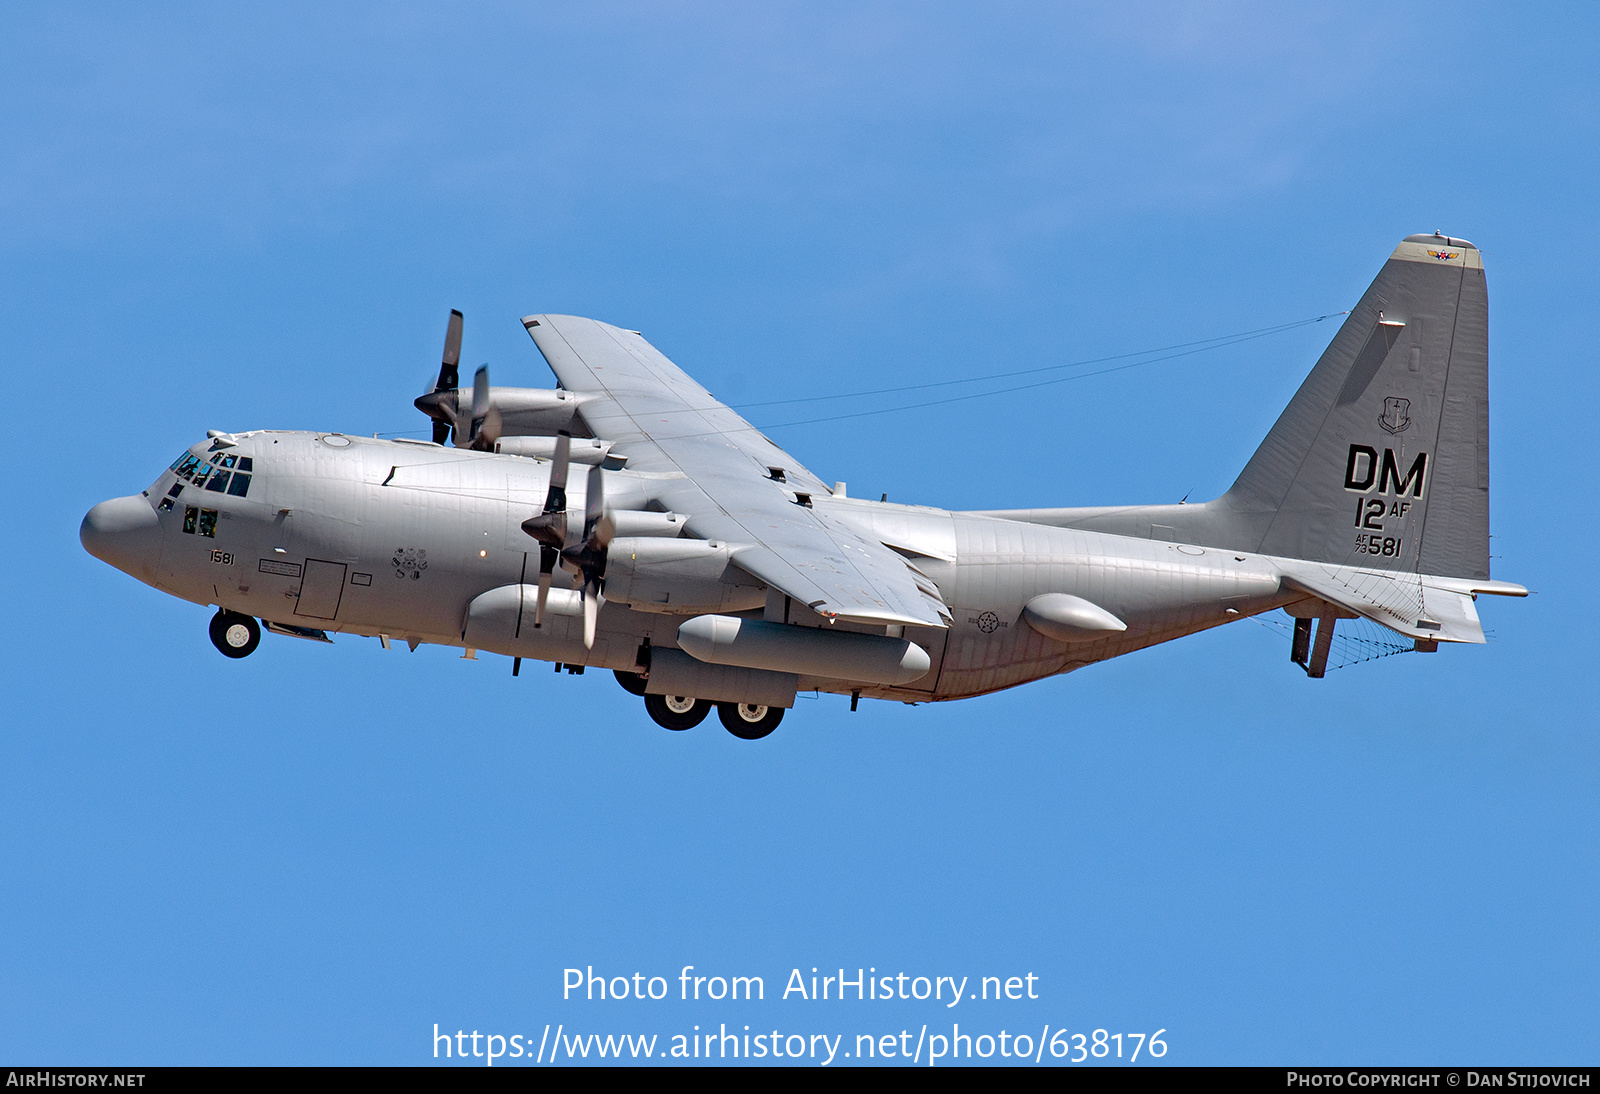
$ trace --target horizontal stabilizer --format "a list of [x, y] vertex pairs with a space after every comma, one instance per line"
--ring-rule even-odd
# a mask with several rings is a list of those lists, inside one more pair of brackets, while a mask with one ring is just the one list
[[1288, 584], [1413, 639], [1480, 644], [1486, 642], [1475, 606], [1476, 594], [1527, 596], [1527, 589], [1505, 582], [1398, 573], [1279, 558], [1271, 560]]

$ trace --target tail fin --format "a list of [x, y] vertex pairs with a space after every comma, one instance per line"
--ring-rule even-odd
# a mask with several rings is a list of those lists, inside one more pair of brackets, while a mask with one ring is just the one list
[[1210, 505], [1213, 531], [1256, 553], [1360, 567], [1476, 579], [1489, 578], [1488, 519], [1487, 295], [1481, 256], [1471, 243], [1438, 235], [1413, 235], [1398, 246], [1229, 491]]
[[1481, 256], [1472, 243], [1435, 234], [1409, 236], [1399, 244], [1226, 495], [1203, 504], [982, 511], [1008, 519], [1188, 543], [1369, 570], [1407, 572], [1484, 582], [1489, 579], [1488, 516], [1487, 296]]

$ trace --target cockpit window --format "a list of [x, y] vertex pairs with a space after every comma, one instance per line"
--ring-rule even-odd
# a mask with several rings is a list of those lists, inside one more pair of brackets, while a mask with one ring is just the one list
[[200, 536], [214, 538], [215, 534], [218, 515], [218, 511], [213, 509], [203, 509], [191, 506], [185, 508], [183, 528], [183, 532], [187, 534], [196, 534]]
[[216, 453], [207, 463], [201, 456], [185, 453], [172, 463], [171, 468], [179, 481], [192, 483], [195, 487], [239, 497], [247, 497], [253, 468], [253, 458], [232, 453]]

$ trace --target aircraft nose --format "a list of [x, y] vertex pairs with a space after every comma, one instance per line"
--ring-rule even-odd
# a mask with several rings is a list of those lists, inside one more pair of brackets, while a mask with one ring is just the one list
[[83, 520], [80, 529], [80, 542], [90, 554], [125, 572], [141, 577], [153, 570], [160, 542], [158, 516], [143, 496], [125, 496], [104, 501], [92, 507]]

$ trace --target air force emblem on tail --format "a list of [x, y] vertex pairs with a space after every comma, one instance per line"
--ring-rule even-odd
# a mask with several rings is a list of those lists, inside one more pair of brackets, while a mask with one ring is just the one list
[[1409, 399], [1397, 397], [1389, 397], [1384, 399], [1382, 414], [1379, 419], [1379, 424], [1390, 434], [1398, 435], [1409, 427], [1411, 420], [1409, 416]]

